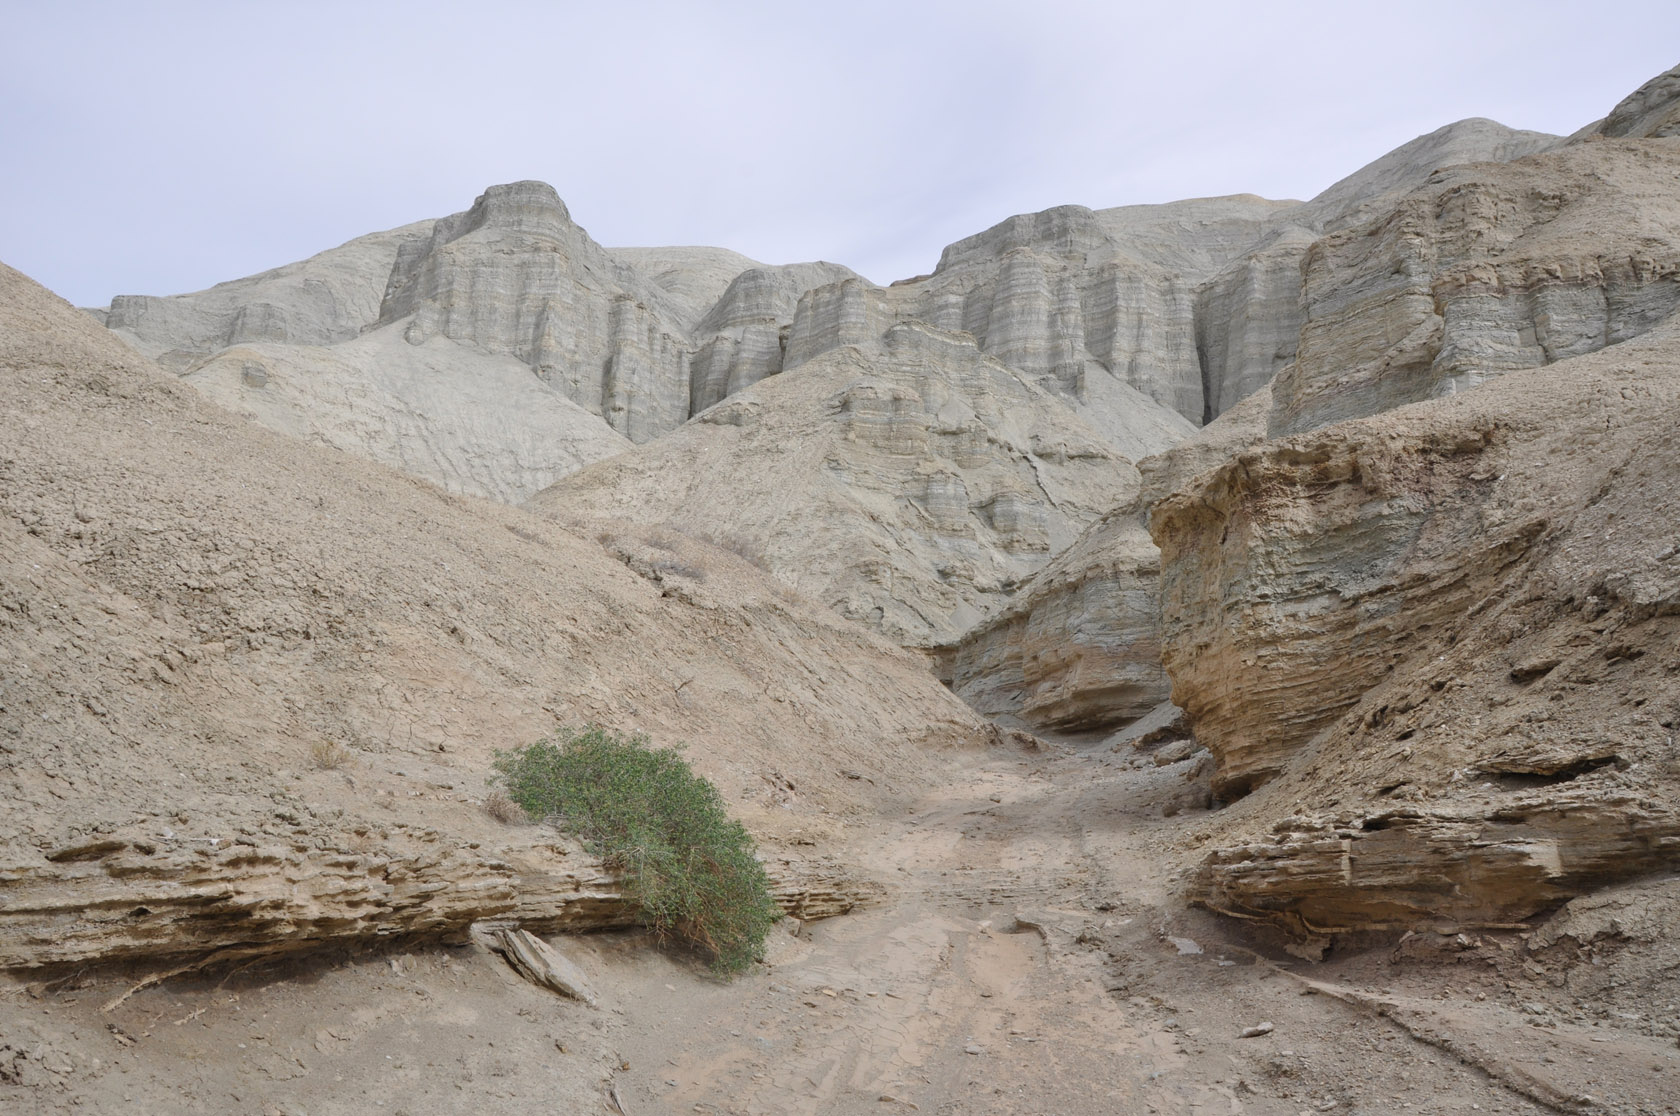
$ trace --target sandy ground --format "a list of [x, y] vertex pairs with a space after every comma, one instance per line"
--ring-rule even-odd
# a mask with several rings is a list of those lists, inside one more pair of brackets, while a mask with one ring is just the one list
[[1680, 1048], [1656, 1020], [1673, 990], [1659, 980], [1584, 1001], [1553, 960], [1524, 949], [1521, 933], [1384, 941], [1313, 963], [1243, 936], [1244, 925], [1185, 908], [1175, 899], [1183, 848], [1212, 815], [1174, 807], [1195, 794], [1188, 761], [1158, 767], [1126, 751], [1053, 749], [952, 755], [950, 780], [900, 815], [853, 829], [837, 852], [891, 885], [888, 899], [868, 910], [775, 934], [766, 964], [727, 984], [634, 933], [555, 939], [594, 980], [601, 1004], [591, 1009], [521, 982], [498, 958], [472, 946], [344, 955], [179, 979], [140, 990], [106, 1012], [133, 977], [71, 975], [53, 984], [0, 985], [0, 1110], [8, 1112], [401, 1113], [896, 1113], [1174, 1114], [1680, 1112]]

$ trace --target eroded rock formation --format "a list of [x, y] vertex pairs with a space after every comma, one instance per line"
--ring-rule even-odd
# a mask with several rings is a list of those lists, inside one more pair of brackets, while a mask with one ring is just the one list
[[1194, 475], [1223, 462], [1231, 453], [1263, 439], [1270, 393], [1264, 388], [1171, 450], [1138, 462], [1141, 484], [1135, 496], [1091, 524], [1074, 543], [1058, 554], [1002, 607], [940, 652], [941, 670], [957, 694], [982, 713], [1018, 717], [1038, 729], [1071, 732], [1106, 730], [1125, 724], [1168, 699], [1171, 685], [1161, 659], [1160, 551], [1149, 536], [1148, 513], [1157, 501]]
[[1680, 329], [1673, 320], [1639, 339], [1453, 397], [1257, 447], [1193, 481], [1157, 507], [1151, 529], [1162, 548], [1165, 657], [1178, 701], [1217, 760], [1216, 788], [1228, 795], [1243, 793], [1198, 886], [1203, 901], [1222, 910], [1279, 919], [1304, 932], [1517, 919], [1611, 879], [1672, 867], [1680, 850], [1672, 744], [1680, 702], [1680, 546], [1668, 492], [1680, 466], [1680, 447], [1669, 419], [1680, 402]]
[[[923, 645], [952, 639], [1075, 536], [1083, 525], [1136, 491], [1137, 471], [1053, 394], [1011, 367], [980, 353], [969, 336], [911, 322], [890, 329], [878, 351], [848, 347], [824, 354], [789, 374], [760, 382], [704, 412], [696, 422], [650, 446], [574, 474], [541, 494], [532, 505], [550, 515], [665, 525], [739, 549], [803, 593], [908, 644]], [[1191, 430], [1184, 420], [1133, 392], [1132, 437], [1158, 449], [1172, 444]]]
[[1275, 437], [1465, 389], [1495, 375], [1543, 365], [1627, 340], [1649, 329], [1680, 304], [1680, 227], [1673, 222], [1672, 183], [1680, 165], [1680, 148], [1670, 141], [1598, 141], [1578, 143], [1506, 164], [1478, 164], [1441, 171], [1382, 216], [1323, 238], [1310, 247], [1303, 266], [1303, 313], [1296, 359], [1277, 376], [1271, 432]]
[[[1563, 140], [1470, 119], [1419, 138], [1334, 185], [1312, 201], [1277, 212], [1258, 241], [1197, 288], [1196, 330], [1209, 414], [1225, 416], [1158, 462], [1141, 462], [1146, 482], [1133, 506], [1112, 512], [1017, 594], [1010, 604], [944, 653], [944, 667], [957, 691], [987, 712], [1020, 716], [1042, 728], [1089, 730], [1119, 725], [1153, 704], [1144, 679], [1156, 679], [1156, 697], [1166, 695], [1157, 660], [1157, 556], [1144, 526], [1152, 506], [1182, 482], [1288, 427], [1299, 408], [1336, 404], [1364, 415], [1468, 385], [1507, 368], [1531, 367], [1635, 335], [1666, 309], [1679, 289], [1661, 267], [1634, 266], [1637, 245], [1666, 244], [1672, 204], [1664, 200], [1672, 150], [1632, 143], [1612, 152], [1595, 142], [1553, 151]], [[1435, 311], [1449, 286], [1426, 287], [1442, 249], [1405, 216], [1427, 212], [1469, 252], [1533, 273], [1550, 316], [1512, 280], [1478, 303], [1454, 302], [1444, 311], [1453, 328], [1444, 332]], [[1589, 266], [1598, 277], [1630, 268], [1650, 273], [1642, 286], [1596, 297], [1601, 318], [1613, 304], [1618, 326], [1590, 319], [1594, 295], [1570, 284], [1581, 276], [1563, 263], [1566, 253], [1584, 259], [1608, 246], [1612, 252]], [[1537, 314], [1557, 351], [1514, 345], [1522, 327], [1485, 320], [1520, 312]], [[1396, 375], [1395, 336], [1416, 345], [1423, 371], [1411, 382]], [[1395, 292], [1410, 282], [1416, 310], [1437, 325], [1399, 320]], [[1404, 267], [1379, 242], [1412, 252], [1430, 266]], [[1480, 217], [1446, 219], [1434, 204], [1448, 199]], [[1353, 257], [1361, 261], [1377, 294], [1363, 297]], [[1506, 183], [1507, 202], [1488, 201], [1488, 183]], [[1615, 166], [1601, 179], [1591, 168], [1602, 151]], [[1244, 778], [1235, 767], [1221, 777], [1238, 787]], [[1441, 172], [1438, 167], [1468, 159], [1477, 165]], [[1597, 230], [1626, 216], [1613, 234]], [[1315, 402], [1301, 402], [1308, 391], [1323, 391]], [[1459, 379], [1441, 379], [1450, 363]], [[1635, 252], [1617, 264], [1615, 252]]]

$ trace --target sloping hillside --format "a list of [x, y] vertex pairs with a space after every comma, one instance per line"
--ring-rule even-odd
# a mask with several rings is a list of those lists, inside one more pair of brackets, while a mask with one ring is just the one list
[[[8, 665], [0, 682], [1, 793], [8, 803], [0, 923], [0, 967], [229, 950], [299, 949], [334, 940], [458, 932], [470, 919], [516, 911], [537, 923], [612, 918], [614, 884], [577, 851], [534, 829], [503, 827], [480, 810], [492, 750], [533, 740], [559, 722], [594, 720], [689, 744], [692, 759], [764, 835], [825, 833], [826, 820], [920, 786], [941, 746], [983, 739], [982, 724], [903, 652], [791, 595], [735, 556], [677, 536], [630, 534], [612, 548], [512, 508], [455, 497], [380, 467], [266, 432], [210, 404], [22, 275], [0, 272], [0, 358], [9, 415], [0, 464], [0, 640]], [[873, 783], [843, 778], [842, 769], [869, 769]], [[322, 764], [334, 745], [345, 750], [343, 767]]]

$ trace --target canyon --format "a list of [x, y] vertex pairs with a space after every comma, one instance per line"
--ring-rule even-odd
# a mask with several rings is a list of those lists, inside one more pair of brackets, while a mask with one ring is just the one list
[[[0, 370], [8, 401], [0, 464], [0, 795], [0, 1095], [33, 1110], [360, 1111], [331, 1079], [388, 1077], [405, 1111], [513, 1110], [556, 1096], [577, 1111], [1174, 1111], [1391, 1111], [1641, 1113], [1680, 1111], [1671, 921], [1680, 906], [1680, 512], [1680, 67], [1567, 138], [1468, 119], [1416, 139], [1302, 203], [1238, 196], [1018, 215], [947, 247], [931, 274], [880, 286], [833, 262], [768, 265], [722, 248], [603, 248], [546, 183], [492, 185], [463, 212], [362, 237], [306, 260], [199, 292], [76, 309], [15, 271], [0, 268]], [[758, 969], [727, 990], [638, 932], [622, 881], [575, 840], [485, 808], [495, 752], [588, 721], [678, 742], [756, 839], [786, 921]], [[486, 943], [518, 928], [548, 937], [589, 971], [600, 1005], [565, 1002], [512, 976]], [[1425, 1102], [1419, 1075], [1450, 1084]]]

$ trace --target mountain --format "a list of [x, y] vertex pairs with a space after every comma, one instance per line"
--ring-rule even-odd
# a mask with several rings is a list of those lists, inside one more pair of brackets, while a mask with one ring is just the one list
[[[1111, 512], [1016, 593], [1010, 604], [940, 652], [956, 690], [990, 714], [1017, 716], [1042, 729], [1111, 730], [1167, 697], [1167, 673], [1159, 659], [1157, 578], [1162, 566], [1146, 529], [1151, 508], [1175, 486], [1260, 442], [1435, 397], [1635, 338], [1680, 307], [1680, 210], [1671, 187], [1680, 171], [1680, 150], [1669, 142], [1607, 140], [1595, 132], [1568, 143], [1536, 133], [1517, 133], [1486, 121], [1465, 121], [1418, 139], [1284, 214], [1267, 245], [1202, 288], [1203, 352], [1208, 370], [1249, 360], [1256, 389], [1176, 450], [1140, 466], [1146, 479], [1137, 499]], [[1468, 153], [1514, 157], [1440, 168], [1433, 161]], [[1304, 214], [1320, 231], [1288, 223]]]

